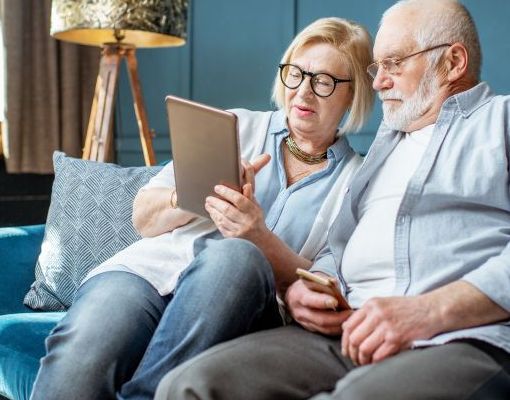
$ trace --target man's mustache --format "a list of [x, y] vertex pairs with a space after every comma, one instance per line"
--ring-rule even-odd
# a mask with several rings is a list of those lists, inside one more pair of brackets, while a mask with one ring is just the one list
[[378, 93], [378, 96], [381, 101], [388, 100], [403, 100], [404, 98], [403, 94], [396, 90], [391, 89], [386, 91]]

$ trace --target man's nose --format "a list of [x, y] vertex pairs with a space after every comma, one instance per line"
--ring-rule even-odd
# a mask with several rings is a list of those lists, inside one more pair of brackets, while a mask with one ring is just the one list
[[379, 66], [376, 75], [373, 79], [373, 85], [372, 85], [374, 90], [379, 91], [385, 89], [391, 89], [393, 86], [393, 81], [389, 73], [386, 72], [383, 67]]

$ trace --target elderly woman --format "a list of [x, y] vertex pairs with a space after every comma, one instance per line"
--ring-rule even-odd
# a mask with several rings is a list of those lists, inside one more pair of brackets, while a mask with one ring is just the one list
[[47, 355], [42, 359], [31, 399], [106, 399], [121, 398], [152, 399], [158, 383], [165, 373], [184, 361], [216, 344], [244, 334], [282, 324], [277, 299], [296, 278], [296, 267], [307, 268], [320, 261], [320, 252], [326, 241], [327, 230], [340, 205], [346, 184], [361, 161], [349, 146], [343, 134], [358, 130], [364, 123], [371, 109], [373, 96], [366, 68], [371, 61], [371, 40], [365, 28], [337, 17], [317, 20], [299, 33], [283, 56], [275, 81], [273, 96], [279, 110], [274, 112], [257, 112], [234, 110], [239, 119], [242, 157], [253, 162], [244, 164], [246, 182], [241, 193], [220, 185], [216, 187], [217, 197], [207, 197], [205, 206], [212, 219], [201, 218], [176, 208], [172, 163], [168, 165], [139, 192], [134, 203], [133, 221], [143, 238], [92, 271], [79, 289], [72, 307], [47, 340]]

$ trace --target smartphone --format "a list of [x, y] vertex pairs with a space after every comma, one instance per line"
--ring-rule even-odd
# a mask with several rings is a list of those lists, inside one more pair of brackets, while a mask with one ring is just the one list
[[338, 306], [334, 310], [347, 310], [351, 309], [348, 303], [342, 294], [339, 288], [335, 279], [331, 278], [327, 278], [311, 272], [305, 269], [297, 268], [296, 273], [300, 278], [314, 283], [317, 290], [324, 293], [332, 295], [338, 302]]

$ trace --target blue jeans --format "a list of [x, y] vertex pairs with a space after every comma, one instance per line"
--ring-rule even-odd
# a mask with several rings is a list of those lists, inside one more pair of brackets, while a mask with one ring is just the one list
[[255, 331], [281, 325], [275, 296], [274, 281], [271, 266], [260, 251], [252, 243], [238, 239], [225, 239], [211, 242], [195, 259], [181, 276], [173, 295], [161, 297], [153, 287], [140, 277], [126, 272], [108, 272], [93, 277], [80, 288], [74, 303], [63, 320], [59, 323], [47, 340], [47, 354], [42, 360], [32, 395], [32, 400], [115, 399], [116, 394], [122, 399], [152, 399], [158, 383], [165, 374], [176, 366], [215, 344]]

